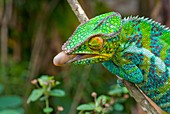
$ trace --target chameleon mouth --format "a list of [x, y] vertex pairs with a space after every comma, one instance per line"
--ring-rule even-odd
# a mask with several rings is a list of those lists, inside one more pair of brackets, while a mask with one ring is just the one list
[[54, 57], [53, 62], [56, 66], [61, 66], [65, 64], [72, 63], [79, 60], [90, 58], [97, 56], [97, 54], [68, 54], [63, 51], [61, 52], [57, 55]]
[[91, 58], [97, 55], [94, 54], [77, 54], [77, 56], [76, 54], [74, 58], [69, 60], [69, 61], [66, 62], [66, 65], [68, 63], [72, 63], [76, 61], [84, 59]]

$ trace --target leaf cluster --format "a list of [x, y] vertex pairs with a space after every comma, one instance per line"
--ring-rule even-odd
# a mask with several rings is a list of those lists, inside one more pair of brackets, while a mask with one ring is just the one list
[[32, 80], [32, 84], [36, 85], [38, 87], [35, 89], [33, 89], [27, 101], [27, 103], [34, 102], [38, 100], [43, 101], [45, 101], [46, 106], [43, 110], [44, 112], [48, 114], [52, 112], [53, 110], [53, 108], [51, 107], [49, 107], [49, 97], [61, 97], [65, 96], [65, 91], [61, 89], [56, 89], [56, 86], [60, 84], [60, 82], [59, 81], [55, 81], [53, 76], [50, 76], [44, 75], [40, 77], [40, 78]]

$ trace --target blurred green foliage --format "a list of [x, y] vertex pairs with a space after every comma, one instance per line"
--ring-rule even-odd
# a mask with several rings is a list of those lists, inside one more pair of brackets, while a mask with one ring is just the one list
[[[20, 96], [12, 95], [5, 95], [3, 96], [0, 94], [0, 114], [24, 114], [24, 110], [22, 106], [23, 101], [21, 97]], [[0, 85], [0, 93], [2, 93], [3, 91], [3, 85]]]
[[[0, 67], [0, 114], [43, 114], [42, 110], [44, 106], [44, 102], [32, 102], [29, 104], [26, 103], [29, 96], [32, 90], [36, 90], [34, 86], [31, 85], [31, 80], [38, 78], [43, 74], [54, 75], [54, 80], [58, 80], [62, 83], [57, 88], [63, 88], [66, 94], [65, 96], [60, 98], [52, 97], [49, 99], [50, 107], [53, 107], [55, 114], [56, 110], [60, 109], [59, 105], [63, 106], [65, 110], [60, 113], [62, 114], [74, 114], [79, 112], [76, 109], [79, 105], [93, 101], [90, 95], [94, 90], [99, 96], [104, 95], [108, 96], [115, 101], [112, 108], [113, 108], [112, 113], [121, 114], [130, 114], [136, 106], [134, 100], [127, 96], [126, 90], [116, 86], [116, 77], [105, 69], [99, 64], [84, 66], [68, 65], [61, 67], [55, 67], [52, 63], [53, 57], [61, 51], [62, 44], [70, 37], [72, 33], [79, 24], [77, 19], [66, 0], [0, 0], [0, 18], [1, 56], [0, 55], [1, 62]], [[90, 18], [102, 13], [112, 11], [124, 12], [127, 15], [142, 15], [149, 16], [162, 23], [167, 25], [169, 18], [165, 10], [164, 15], [160, 15], [163, 8], [158, 9], [159, 12], [152, 14], [152, 10], [155, 11], [157, 0], [116, 0], [112, 1], [108, 0], [78, 0], [89, 17]], [[50, 94], [55, 96], [63, 93], [59, 90], [55, 90]], [[7, 45], [3, 46], [2, 40], [7, 39]], [[133, 10], [128, 10], [125, 6], [132, 6]], [[36, 96], [38, 98], [42, 95], [43, 91], [38, 91], [39, 96]], [[32, 99], [29, 101], [35, 101], [35, 95]], [[7, 52], [3, 51], [7, 48]], [[2, 106], [1, 103], [6, 103]], [[134, 2], [138, 4], [133, 5]]]
[[[76, 108], [78, 109], [76, 110], [79, 110], [79, 114], [107, 114], [116, 113], [114, 112], [119, 113], [123, 113], [124, 111], [124, 105], [123, 105], [129, 97], [124, 97], [123, 98], [122, 94], [126, 94], [126, 96], [128, 96], [128, 91], [124, 86], [123, 88], [120, 87], [116, 88], [115, 88], [109, 91], [112, 91], [112, 96], [101, 95], [98, 97], [97, 98], [97, 93], [93, 92], [91, 95], [94, 99], [94, 101], [88, 104], [82, 104]], [[116, 96], [119, 95], [119, 98]]]

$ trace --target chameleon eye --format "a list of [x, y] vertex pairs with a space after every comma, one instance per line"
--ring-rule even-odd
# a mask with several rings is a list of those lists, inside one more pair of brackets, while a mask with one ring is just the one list
[[102, 48], [103, 46], [103, 41], [102, 37], [98, 36], [95, 36], [95, 37], [90, 38], [88, 42], [89, 47], [94, 50], [97, 50]]

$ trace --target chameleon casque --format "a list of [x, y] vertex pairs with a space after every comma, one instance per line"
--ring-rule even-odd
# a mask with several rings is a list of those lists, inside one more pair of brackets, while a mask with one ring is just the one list
[[67, 63], [84, 64], [91, 64], [95, 63], [102, 62], [102, 65], [112, 73], [122, 78], [135, 84], [153, 101], [160, 107], [165, 111], [170, 113], [170, 29], [150, 19], [142, 17], [129, 17], [122, 19], [120, 14], [116, 12], [110, 12], [95, 17], [91, 19], [87, 22], [79, 25], [71, 37], [66, 42], [62, 47], [62, 52], [55, 56], [53, 61], [56, 66], [63, 65]]

